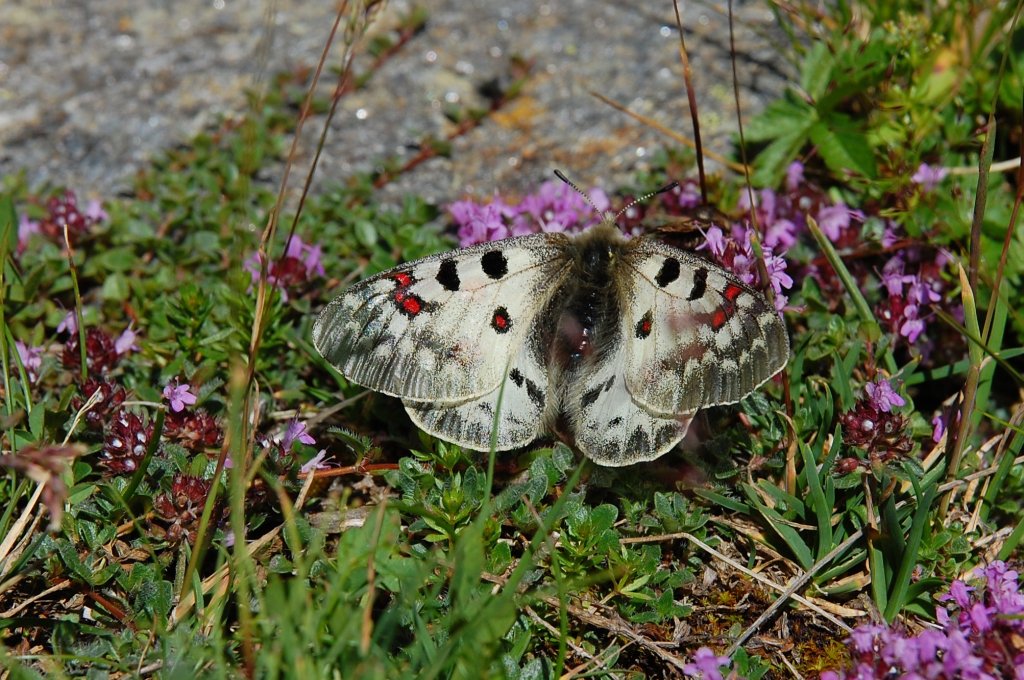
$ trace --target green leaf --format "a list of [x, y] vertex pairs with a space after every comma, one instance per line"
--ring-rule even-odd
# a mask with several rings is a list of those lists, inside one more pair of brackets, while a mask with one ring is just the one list
[[814, 43], [810, 51], [804, 58], [804, 64], [801, 76], [801, 87], [812, 99], [817, 100], [824, 94], [831, 81], [835, 59], [825, 41]]
[[873, 151], [868, 139], [858, 128], [855, 122], [845, 114], [832, 113], [826, 121], [818, 121], [809, 128], [808, 135], [817, 148], [827, 166], [841, 178], [851, 171], [867, 179], [874, 179], [877, 173]]
[[776, 186], [781, 179], [787, 167], [797, 155], [807, 140], [806, 130], [797, 130], [779, 137], [758, 154], [754, 163], [755, 169], [751, 179], [757, 186]]
[[368, 248], [372, 248], [377, 244], [379, 237], [378, 233], [373, 223], [368, 220], [360, 220], [355, 223], [353, 228], [357, 239], [361, 245]]
[[167, 620], [171, 609], [173, 597], [173, 584], [167, 580], [145, 580], [139, 587], [137, 598], [137, 606], [147, 613], [155, 620]]
[[130, 294], [130, 290], [127, 278], [123, 274], [117, 273], [112, 273], [104, 280], [100, 294], [103, 299], [108, 301], [119, 302], [127, 300]]
[[777, 512], [763, 503], [754, 488], [746, 483], [742, 487], [751, 503], [762, 515], [772, 530], [776, 532], [788, 546], [803, 569], [810, 569], [813, 565], [814, 560], [810, 550], [797, 531]]
[[754, 118], [746, 127], [744, 131], [744, 137], [747, 142], [761, 142], [783, 138], [794, 134], [802, 136], [806, 135], [807, 131], [816, 120], [816, 111], [806, 102], [787, 92], [786, 98], [773, 102], [759, 115]]
[[798, 447], [802, 457], [804, 474], [807, 480], [808, 492], [808, 501], [814, 511], [817, 522], [818, 538], [816, 558], [821, 559], [833, 548], [833, 538], [831, 520], [833, 507], [825, 495], [814, 458], [810, 449], [805, 442], [798, 442]]
[[42, 441], [44, 434], [44, 425], [46, 410], [42, 403], [37, 403], [32, 408], [29, 415], [29, 428], [32, 435], [36, 440]]

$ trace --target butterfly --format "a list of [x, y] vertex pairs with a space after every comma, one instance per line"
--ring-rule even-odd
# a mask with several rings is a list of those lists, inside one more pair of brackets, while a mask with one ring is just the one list
[[414, 424], [430, 434], [473, 450], [489, 451], [494, 430], [498, 451], [523, 447], [546, 432], [554, 433], [599, 465], [620, 466], [656, 459], [679, 443], [699, 408], [737, 402], [782, 370], [789, 357], [788, 333], [778, 312], [765, 297], [719, 266], [648, 236], [626, 238], [607, 214], [601, 223], [579, 234], [542, 233], [486, 243], [413, 261], [359, 281], [328, 304], [315, 320], [312, 335], [316, 349], [351, 382], [401, 399]]

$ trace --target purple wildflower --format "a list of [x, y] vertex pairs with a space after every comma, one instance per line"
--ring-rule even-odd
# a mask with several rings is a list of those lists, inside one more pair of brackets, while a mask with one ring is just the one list
[[97, 223], [109, 219], [109, 215], [103, 209], [101, 201], [92, 198], [87, 205], [84, 215], [91, 223]]
[[861, 625], [851, 633], [848, 643], [853, 657], [853, 667], [821, 675], [836, 680], [860, 678], [903, 677], [922, 679], [1024, 677], [1020, 670], [1024, 658], [1024, 595], [1020, 592], [1017, 572], [1008, 569], [1004, 562], [994, 562], [973, 572], [972, 578], [980, 581], [977, 587], [969, 586], [962, 580], [954, 580], [948, 591], [937, 598], [946, 605], [937, 608], [936, 617], [939, 628], [926, 629], [917, 635], [909, 635], [901, 628], [889, 628], [880, 624]]
[[907, 297], [910, 302], [920, 305], [920, 304], [935, 303], [941, 301], [941, 295], [928, 283], [924, 282], [920, 276], [912, 276], [908, 278], [909, 288], [907, 293]]
[[787, 250], [797, 242], [797, 227], [795, 223], [790, 220], [782, 218], [775, 221], [766, 227], [764, 238], [764, 245], [774, 250], [778, 250], [783, 251]]
[[458, 231], [459, 242], [461, 247], [500, 239], [508, 237], [508, 229], [504, 222], [501, 206], [494, 203], [481, 206], [470, 201], [460, 201], [449, 206], [449, 211], [459, 226]]
[[838, 242], [844, 233], [851, 225], [851, 217], [854, 213], [844, 204], [840, 203], [835, 205], [822, 207], [818, 212], [817, 219], [821, 231], [833, 242]]
[[594, 206], [590, 205], [584, 197], [562, 182], [549, 181], [542, 184], [535, 193], [527, 195], [516, 205], [506, 203], [498, 196], [494, 196], [489, 203], [483, 205], [471, 200], [457, 201], [449, 205], [448, 211], [457, 227], [460, 246], [464, 247], [480, 243], [539, 232], [553, 232], [576, 231], [588, 226], [600, 216], [594, 209], [599, 213], [611, 206], [608, 197], [601, 189], [592, 189], [590, 193]]
[[904, 315], [905, 319], [899, 329], [900, 335], [904, 336], [910, 343], [914, 343], [917, 339], [925, 330], [925, 321], [919, 317], [919, 309], [917, 305], [907, 305], [904, 309]]
[[786, 176], [786, 187], [789, 192], [795, 192], [804, 181], [804, 165], [799, 161], [794, 161], [787, 167]]
[[881, 411], [887, 413], [891, 412], [894, 406], [897, 407], [904, 406], [906, 402], [893, 388], [890, 382], [885, 379], [879, 379], [872, 383], [868, 383], [865, 388], [870, 403]]
[[783, 293], [783, 289], [788, 289], [792, 288], [794, 282], [791, 276], [786, 271], [788, 264], [783, 257], [772, 254], [767, 248], [765, 251], [765, 264], [769, 276], [769, 280], [775, 292], [775, 303], [777, 310], [781, 312], [788, 301], [788, 297]]
[[172, 380], [163, 390], [163, 396], [169, 401], [171, 410], [175, 412], [180, 412], [184, 410], [187, 405], [192, 405], [196, 403], [197, 397], [190, 392], [190, 386], [188, 383], [180, 384], [176, 380]]
[[40, 222], [29, 219], [26, 214], [19, 215], [18, 232], [17, 251], [20, 255], [26, 248], [29, 240], [33, 235], [40, 234]]
[[911, 177], [911, 181], [920, 186], [925, 193], [929, 193], [948, 175], [948, 170], [941, 166], [931, 166], [925, 163], [921, 163], [914, 175]]
[[904, 274], [905, 263], [901, 257], [898, 255], [891, 258], [887, 261], [882, 270], [881, 279], [883, 285], [890, 296], [903, 296], [904, 284], [914, 281], [915, 277]]
[[701, 205], [702, 199], [698, 184], [694, 180], [690, 179], [679, 184], [670, 194], [676, 199], [678, 207], [688, 210], [695, 208]]
[[67, 312], [57, 328], [57, 333], [62, 333], [66, 332], [70, 335], [77, 333], [78, 327], [78, 323], [77, 316], [74, 310], [72, 310]]
[[729, 657], [716, 655], [709, 647], [701, 647], [694, 653], [692, 661], [684, 665], [683, 672], [686, 676], [700, 678], [704, 680], [724, 680], [721, 670], [723, 666], [727, 668], [731, 663]]
[[43, 348], [30, 346], [16, 340], [15, 347], [22, 364], [26, 371], [29, 382], [34, 382], [38, 379], [42, 361]]
[[289, 450], [295, 441], [308, 445], [313, 445], [316, 443], [313, 437], [307, 433], [305, 424], [297, 420], [291, 420], [288, 425], [284, 434], [281, 440], [282, 445], [285, 450]]
[[890, 248], [896, 245], [901, 238], [897, 231], [897, 226], [895, 222], [891, 220], [887, 220], [884, 225], [881, 240], [881, 244], [883, 248]]
[[942, 440], [946, 430], [946, 424], [945, 419], [941, 413], [935, 416], [931, 421], [933, 427], [932, 438], [933, 442], [938, 443]]
[[715, 258], [720, 258], [724, 257], [726, 248], [726, 243], [723, 230], [717, 226], [712, 226], [705, 232], [705, 242], [697, 246], [698, 250], [707, 248]]
[[322, 249], [320, 245], [309, 244], [305, 244], [298, 235], [293, 235], [289, 240], [285, 254], [285, 258], [292, 258], [299, 261], [304, 265], [306, 277], [319, 276], [325, 276], [325, 271], [322, 264]]
[[134, 322], [130, 322], [129, 326], [115, 339], [114, 344], [115, 350], [119, 356], [130, 351], [138, 351], [139, 347], [136, 345], [137, 335], [133, 329]]
[[307, 474], [315, 470], [328, 468], [329, 466], [324, 462], [327, 456], [327, 449], [322, 449], [312, 458], [300, 467], [300, 473]]

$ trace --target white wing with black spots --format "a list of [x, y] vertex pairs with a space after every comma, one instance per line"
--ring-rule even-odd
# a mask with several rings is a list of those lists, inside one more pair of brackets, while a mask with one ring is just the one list
[[543, 415], [549, 399], [549, 386], [545, 368], [528, 344], [524, 342], [516, 359], [507, 364], [507, 374], [503, 384], [491, 392], [480, 397], [460, 402], [420, 402], [405, 400], [404, 405], [414, 423], [428, 433], [467, 448], [482, 451], [490, 451], [492, 430], [495, 426], [495, 414], [498, 412], [496, 450], [506, 450], [527, 445], [543, 432]]
[[353, 382], [387, 394], [413, 400], [450, 402], [480, 397], [495, 391], [505, 374], [508, 357], [517, 355], [546, 300], [568, 273], [567, 238], [558, 234], [540, 234], [485, 244], [425, 258], [376, 275], [358, 283], [326, 306], [313, 325], [313, 341], [320, 354]]
[[693, 413], [707, 406], [736, 403], [781, 370], [789, 358], [789, 341], [781, 316], [764, 296], [724, 270], [700, 258], [646, 238], [627, 257], [628, 280], [619, 283], [624, 306], [621, 330], [625, 346], [625, 385], [632, 397], [652, 412], [663, 414]]
[[585, 455], [598, 464], [608, 466], [622, 466], [655, 459], [673, 448], [684, 436], [692, 419], [691, 415], [661, 415], [652, 413], [634, 400], [627, 389], [624, 371], [624, 351], [609, 353], [603, 361], [566, 392], [563, 402], [577, 447]]

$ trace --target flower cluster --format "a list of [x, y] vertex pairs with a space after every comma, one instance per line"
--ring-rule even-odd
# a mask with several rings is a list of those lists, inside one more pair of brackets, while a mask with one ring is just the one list
[[[115, 339], [100, 328], [91, 327], [86, 330], [86, 356], [87, 378], [100, 379], [118, 364], [121, 358], [127, 353], [138, 349], [136, 344], [137, 334], [131, 324]], [[70, 336], [64, 346], [61, 358], [64, 367], [75, 372], [81, 365], [80, 337], [78, 332], [77, 319], [74, 312], [69, 312], [58, 327], [58, 333], [66, 332]]]
[[306, 431], [306, 424], [296, 420], [291, 420], [287, 425], [284, 432], [275, 436], [258, 438], [258, 443], [267, 451], [267, 459], [273, 469], [279, 474], [289, 474], [295, 469], [296, 457], [295, 444], [312, 445], [316, 443], [314, 438]]
[[119, 383], [98, 378], [88, 377], [81, 389], [81, 394], [73, 397], [71, 404], [74, 409], [79, 410], [96, 395], [93, 406], [85, 414], [84, 419], [87, 426], [90, 430], [102, 430], [112, 415], [118, 411], [127, 397], [126, 390]]
[[219, 421], [205, 410], [186, 408], [195, 404], [198, 398], [191, 391], [191, 386], [187, 383], [181, 384], [177, 380], [173, 380], [164, 387], [163, 394], [169, 405], [165, 421], [164, 434], [170, 440], [192, 451], [199, 452], [219, 445], [223, 440], [223, 430]]
[[[287, 301], [289, 291], [300, 290], [314, 278], [324, 276], [325, 272], [322, 262], [322, 248], [318, 245], [304, 243], [298, 235], [293, 235], [288, 242], [284, 255], [269, 262], [267, 280], [269, 284], [278, 288], [281, 292], [283, 298]], [[250, 273], [253, 285], [257, 284], [260, 278], [262, 261], [259, 253], [253, 253], [244, 263], [244, 268]]]
[[65, 191], [62, 195], [51, 197], [47, 203], [47, 215], [41, 222], [32, 220], [23, 214], [19, 216], [17, 253], [24, 252], [32, 236], [40, 234], [53, 241], [60, 243], [64, 243], [64, 227], [67, 226], [69, 239], [75, 244], [81, 237], [89, 233], [90, 229], [97, 224], [109, 218], [98, 200], [91, 200], [84, 211], [79, 209], [76, 195], [71, 191]]
[[916, 262], [914, 274], [907, 273], [908, 264], [904, 256], [897, 254], [884, 265], [881, 274], [881, 283], [887, 295], [876, 307], [876, 315], [894, 336], [905, 338], [911, 344], [916, 343], [926, 328], [926, 309], [942, 300], [942, 286], [941, 273], [948, 261], [948, 257], [941, 251], [935, 259]]
[[850, 668], [822, 673], [821, 680], [870, 680], [884, 678], [904, 677], [928, 680], [1024, 678], [1024, 594], [1019, 591], [1019, 574], [1001, 561], [974, 570], [972, 576], [973, 586], [962, 580], [954, 581], [947, 592], [938, 598], [944, 605], [936, 608], [937, 626], [911, 636], [901, 629], [880, 624], [864, 624], [853, 630], [848, 641], [853, 663]]
[[[807, 261], [795, 271], [783, 256], [808, 234], [808, 218], [813, 218], [823, 233], [840, 252], [871, 252], [896, 248], [901, 243], [900, 228], [895, 222], [873, 218], [880, 231], [877, 242], [872, 244], [863, 227], [869, 220], [865, 213], [833, 200], [819, 188], [804, 180], [802, 163], [794, 162], [788, 169], [785, 190], [780, 192], [764, 188], [751, 200], [749, 193], [742, 193], [737, 208], [743, 214], [749, 214], [760, 230], [767, 269], [779, 310], [787, 303], [784, 291], [793, 287], [795, 278], [813, 277], [831, 299], [839, 299], [842, 290], [838, 278], [828, 265], [818, 260]], [[875, 276], [880, 282], [883, 295], [875, 308], [876, 315], [895, 338], [902, 338], [911, 345], [921, 345], [922, 353], [929, 349], [925, 333], [931, 308], [942, 303], [945, 285], [942, 276], [951, 259], [943, 250], [933, 254], [923, 247], [905, 247], [883, 262], [880, 273], [864, 258], [852, 259], [848, 265], [864, 289], [876, 288], [877, 284], [868, 280]], [[749, 223], [734, 223], [725, 228], [713, 227], [706, 231], [706, 242], [702, 245], [719, 263], [735, 272], [748, 283], [757, 282]], [[926, 193], [945, 177], [945, 170], [923, 165], [912, 179]], [[681, 208], [687, 208], [695, 201], [690, 193], [681, 193], [677, 200]]]
[[[177, 473], [173, 479], [170, 492], [161, 493], [154, 499], [153, 508], [157, 516], [168, 525], [165, 531], [165, 538], [172, 543], [177, 543], [185, 539], [194, 544], [205, 502], [212, 489], [212, 481], [193, 476]], [[215, 516], [215, 524], [223, 515], [223, 511], [220, 516]]]
[[860, 467], [868, 468], [876, 464], [885, 464], [910, 453], [913, 449], [913, 442], [907, 431], [907, 419], [892, 408], [905, 405], [905, 401], [893, 388], [888, 380], [880, 379], [865, 386], [866, 396], [857, 401], [854, 408], [841, 414], [839, 419], [843, 428], [843, 441], [845, 445], [864, 449], [868, 455], [867, 461], [852, 457], [840, 459], [836, 464], [837, 471], [845, 475]]
[[578, 232], [598, 222], [603, 212], [609, 209], [610, 202], [606, 194], [600, 189], [592, 189], [589, 194], [593, 204], [593, 208], [585, 198], [564, 182], [551, 180], [542, 184], [536, 193], [529, 194], [516, 204], [507, 203], [496, 194], [488, 204], [480, 204], [470, 200], [456, 201], [447, 208], [456, 225], [460, 246], [464, 247], [490, 241], [542, 232]]
[[108, 427], [104, 441], [104, 447], [100, 454], [100, 464], [113, 475], [133, 474], [139, 467], [149, 446], [153, 431], [153, 424], [145, 424], [140, 416], [127, 410], [121, 409]]

